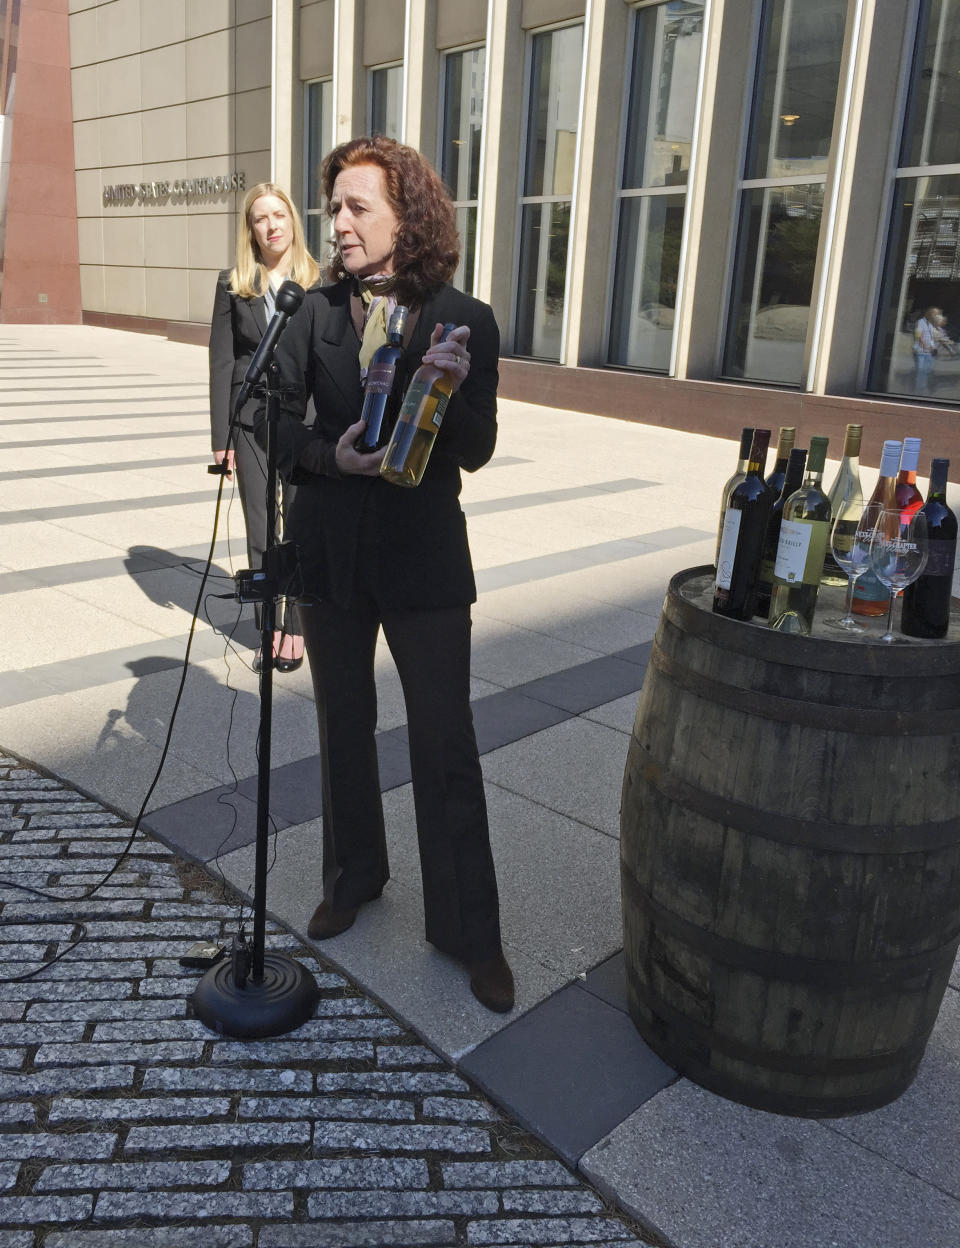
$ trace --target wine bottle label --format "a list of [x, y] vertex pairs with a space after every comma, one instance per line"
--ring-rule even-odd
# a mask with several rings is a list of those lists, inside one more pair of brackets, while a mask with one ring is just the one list
[[366, 374], [365, 391], [369, 393], [390, 394], [395, 374], [395, 365], [390, 363], [384, 364], [371, 363]]
[[800, 583], [815, 584], [819, 583], [826, 546], [828, 524], [824, 521], [796, 521], [784, 519], [781, 525], [777, 555], [774, 568], [774, 574], [777, 580], [790, 584]]
[[443, 394], [438, 399], [432, 418], [432, 422], [437, 429], [440, 427], [449, 401], [449, 395]]
[[724, 517], [717, 567], [716, 587], [725, 590], [730, 588], [742, 514], [740, 510], [728, 507]]

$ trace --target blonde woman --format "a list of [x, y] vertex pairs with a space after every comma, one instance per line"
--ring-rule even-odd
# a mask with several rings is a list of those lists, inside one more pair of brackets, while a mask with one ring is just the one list
[[[275, 183], [263, 182], [251, 188], [245, 196], [238, 225], [235, 268], [222, 271], [217, 280], [209, 347], [211, 428], [214, 460], [219, 464], [227, 460], [228, 476], [236, 469], [246, 528], [250, 568], [260, 569], [266, 541], [265, 457], [250, 433], [239, 428], [228, 438], [233, 405], [249, 364], [273, 315], [276, 292], [284, 280], [294, 280], [306, 290], [318, 283], [320, 268], [306, 246], [301, 220], [287, 193]], [[303, 644], [292, 607], [283, 606], [278, 617], [279, 626], [274, 635], [274, 667], [281, 672], [291, 672], [302, 666]], [[239, 414], [241, 423], [250, 426], [258, 400], [252, 396]], [[292, 501], [293, 487], [284, 485], [279, 511], [285, 516]], [[253, 665], [257, 671], [261, 661], [258, 651]]]

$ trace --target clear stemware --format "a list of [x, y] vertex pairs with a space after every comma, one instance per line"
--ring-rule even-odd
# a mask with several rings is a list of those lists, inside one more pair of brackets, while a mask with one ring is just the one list
[[873, 529], [872, 517], [864, 516], [862, 500], [858, 497], [854, 499], [845, 499], [841, 504], [831, 526], [830, 541], [834, 558], [848, 579], [844, 617], [840, 618], [826, 618], [823, 623], [831, 627], [858, 634], [867, 631], [852, 613], [852, 602], [856, 580], [870, 567], [870, 551]]
[[880, 511], [874, 528], [870, 548], [870, 565], [875, 575], [890, 591], [890, 603], [887, 615], [886, 630], [881, 640], [889, 644], [896, 640], [892, 627], [893, 602], [901, 591], [920, 576], [927, 562], [928, 548], [926, 517], [920, 510], [910, 513], [897, 509]]

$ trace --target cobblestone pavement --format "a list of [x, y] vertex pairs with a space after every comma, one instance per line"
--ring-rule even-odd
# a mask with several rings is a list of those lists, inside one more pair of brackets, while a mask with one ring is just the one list
[[[198, 974], [185, 974], [177, 959], [193, 940], [230, 941], [240, 907], [213, 879], [141, 834], [115, 874], [86, 901], [82, 897], [113, 865], [131, 830], [120, 817], [19, 760], [0, 753], [0, 937], [4, 947], [0, 1011], [0, 1248], [336, 1248], [347, 1245], [637, 1245], [647, 1242], [535, 1139], [506, 1119], [432, 1051], [276, 924], [268, 924], [267, 947], [291, 952], [316, 975], [322, 997], [314, 1018], [289, 1036], [249, 1043], [219, 1037], [189, 1015], [188, 999]], [[34, 978], [10, 983], [77, 939], [82, 921], [87, 932], [76, 948]], [[11, 881], [48, 893], [53, 901], [12, 887]]]

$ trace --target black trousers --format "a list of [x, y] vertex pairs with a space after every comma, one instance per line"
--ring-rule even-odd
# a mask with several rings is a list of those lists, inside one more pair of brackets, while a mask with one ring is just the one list
[[[249, 431], [239, 429], [235, 447], [237, 482], [245, 525], [249, 566], [253, 570], [261, 569], [267, 541], [266, 488], [266, 456]], [[276, 627], [292, 635], [298, 632], [295, 610], [290, 599], [281, 599], [276, 612]], [[278, 532], [282, 533], [282, 516], [288, 514], [296, 488], [281, 480], [278, 501]], [[261, 628], [261, 612], [258, 604], [255, 609], [257, 627]]]
[[398, 670], [404, 693], [423, 888], [426, 939], [447, 954], [468, 960], [497, 956], [501, 949], [498, 892], [490, 845], [483, 781], [469, 701], [470, 607], [422, 610], [380, 609], [371, 593], [363, 593], [345, 610], [325, 601], [298, 608], [314, 685], [318, 718], [323, 794], [323, 870], [325, 899], [337, 908], [351, 908], [379, 896], [389, 876], [375, 737], [377, 714], [374, 663], [376, 641], [381, 625]]

